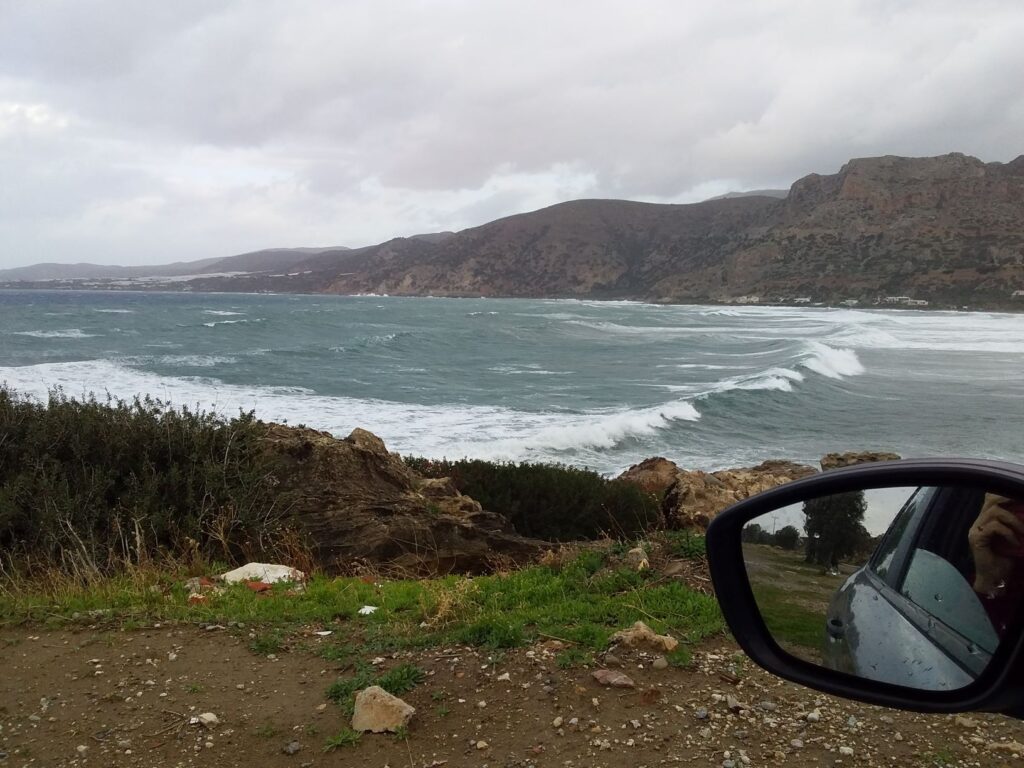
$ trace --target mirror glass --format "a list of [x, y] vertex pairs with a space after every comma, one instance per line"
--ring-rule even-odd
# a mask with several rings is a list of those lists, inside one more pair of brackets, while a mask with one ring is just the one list
[[760, 612], [775, 640], [785, 651], [812, 663], [865, 678], [924, 690], [954, 690], [970, 684], [988, 665], [1024, 596], [1024, 504], [974, 487], [930, 487], [875, 488], [814, 498], [774, 510], [747, 523], [742, 532], [745, 566]]

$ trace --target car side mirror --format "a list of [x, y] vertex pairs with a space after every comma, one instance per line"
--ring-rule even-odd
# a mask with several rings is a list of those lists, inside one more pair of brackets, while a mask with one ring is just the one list
[[832, 471], [781, 486], [731, 506], [711, 523], [706, 538], [711, 574], [722, 612], [737, 641], [756, 663], [779, 676], [822, 691], [885, 706], [931, 712], [982, 710], [1019, 713], [1024, 692], [1024, 466], [979, 460], [908, 460], [861, 465]]

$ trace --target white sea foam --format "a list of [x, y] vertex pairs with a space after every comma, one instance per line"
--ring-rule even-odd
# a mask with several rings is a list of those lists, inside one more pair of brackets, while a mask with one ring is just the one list
[[555, 412], [530, 412], [493, 406], [429, 405], [318, 395], [300, 387], [249, 387], [225, 384], [215, 379], [194, 377], [164, 377], [104, 360], [67, 363], [48, 363], [31, 366], [0, 368], [0, 381], [22, 394], [44, 400], [49, 388], [61, 386], [69, 397], [107, 393], [123, 399], [146, 393], [174, 405], [193, 405], [229, 416], [241, 410], [255, 410], [263, 420], [303, 423], [343, 436], [359, 425], [381, 436], [393, 450], [437, 457], [450, 456], [522, 459], [573, 450], [611, 448], [627, 440], [646, 437], [680, 422], [696, 421], [701, 415], [691, 403], [681, 400], [650, 407], [577, 413]]
[[75, 328], [70, 329], [58, 330], [52, 330], [46, 331], [42, 330], [22, 331], [11, 332], [12, 335], [16, 335], [36, 338], [57, 339], [76, 339], [91, 338], [99, 336], [100, 334], [85, 333], [81, 329]]
[[100, 308], [93, 311], [104, 314], [134, 314], [135, 310], [130, 309], [116, 308], [118, 309], [110, 308]]
[[212, 321], [203, 323], [203, 326], [211, 328], [218, 326], [224, 325], [247, 324], [251, 321], [248, 319], [236, 319], [234, 320], [230, 320]]
[[237, 316], [244, 315], [247, 313], [235, 311], [221, 310], [203, 310], [203, 314], [217, 316]]
[[800, 364], [805, 367], [828, 378], [838, 379], [863, 374], [865, 370], [854, 350], [834, 348], [822, 343], [813, 341], [807, 343], [803, 359]]

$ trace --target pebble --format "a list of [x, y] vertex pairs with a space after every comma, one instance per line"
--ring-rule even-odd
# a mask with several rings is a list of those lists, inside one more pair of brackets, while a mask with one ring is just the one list
[[851, 756], [854, 754], [854, 750], [848, 746], [839, 746], [839, 753], [844, 756]]
[[767, 701], [761, 701], [758, 706], [762, 710], [768, 712], [773, 712], [778, 709], [778, 705], [774, 702], [765, 700]]
[[652, 668], [656, 670], [663, 670], [668, 669], [669, 663], [665, 657], [659, 656], [654, 660], [652, 664]]
[[811, 723], [815, 723], [819, 722], [821, 718], [821, 714], [819, 710], [815, 709], [808, 713], [805, 718], [807, 722]]
[[84, 757], [89, 749], [87, 745], [79, 745], [75, 748], [78, 755]]
[[475, 745], [476, 749], [481, 751], [489, 748], [489, 744], [483, 740], [478, 740]]
[[795, 749], [802, 749], [804, 746], [804, 742], [800, 739], [794, 739], [790, 742], [790, 746]]
[[297, 740], [293, 740], [288, 743], [282, 747], [282, 752], [287, 755], [291, 756], [296, 754], [302, 749], [302, 745]]
[[606, 666], [611, 667], [620, 667], [624, 666], [623, 661], [618, 657], [613, 654], [608, 653], [604, 657], [604, 662]]
[[708, 710], [703, 707], [698, 707], [693, 715], [699, 720], [706, 720], [708, 717]]
[[558, 728], [562, 726], [563, 722], [563, 717], [559, 716], [552, 721], [552, 727]]

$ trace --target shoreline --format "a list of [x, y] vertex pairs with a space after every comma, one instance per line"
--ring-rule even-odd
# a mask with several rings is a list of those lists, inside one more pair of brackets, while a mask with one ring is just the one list
[[917, 306], [870, 304], [846, 305], [842, 303], [816, 302], [805, 303], [760, 301], [756, 302], [719, 301], [709, 298], [661, 301], [643, 298], [610, 298], [578, 296], [477, 296], [446, 294], [393, 294], [284, 291], [210, 290], [185, 288], [176, 290], [164, 284], [150, 288], [139, 286], [126, 287], [72, 286], [42, 286], [35, 283], [21, 287], [14, 283], [0, 283], [0, 295], [7, 293], [43, 293], [197, 295], [226, 296], [295, 296], [348, 299], [366, 298], [395, 300], [404, 299], [417, 299], [572, 302], [659, 307], [698, 307], [743, 309], [795, 309], [842, 310], [872, 312], [908, 312], [962, 314], [998, 314], [1015, 315], [1024, 313], [1024, 297], [1008, 304], [996, 307], [935, 305]]

